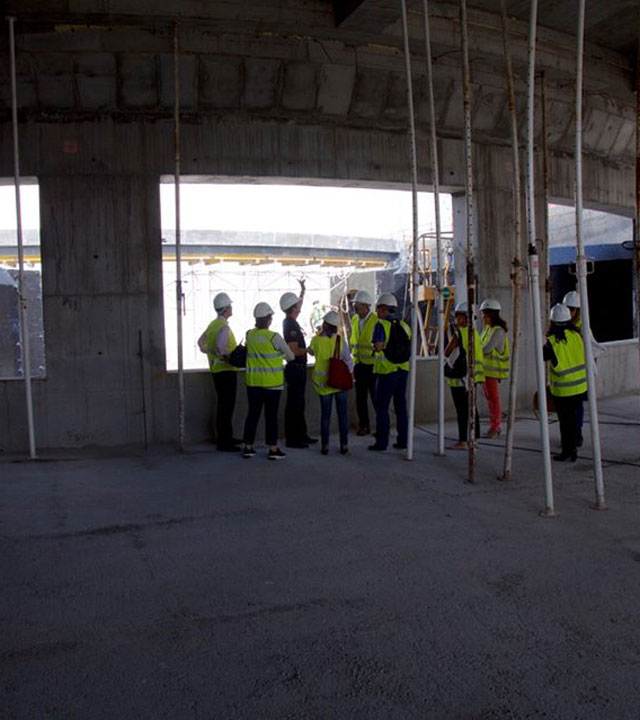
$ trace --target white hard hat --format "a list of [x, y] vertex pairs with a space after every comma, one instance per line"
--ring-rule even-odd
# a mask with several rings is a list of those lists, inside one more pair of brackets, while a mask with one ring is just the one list
[[459, 302], [455, 307], [454, 314], [468, 314], [468, 306], [467, 302]]
[[574, 291], [571, 291], [565, 295], [563, 299], [563, 304], [570, 308], [580, 308], [581, 306], [580, 296], [578, 292]]
[[481, 303], [480, 307], [480, 311], [490, 310], [494, 310], [499, 312], [501, 309], [501, 304], [497, 299], [493, 298], [487, 298]]
[[283, 312], [287, 311], [296, 305], [300, 302], [300, 298], [296, 294], [292, 292], [287, 292], [282, 295], [280, 299], [280, 307]]
[[398, 305], [396, 297], [391, 293], [384, 293], [378, 298], [376, 306], [380, 306], [382, 305], [386, 306], [390, 308], [397, 308]]
[[232, 305], [231, 300], [229, 296], [225, 292], [220, 292], [214, 297], [213, 304], [215, 311], [221, 310]]
[[354, 303], [359, 303], [367, 305], [372, 305], [372, 298], [369, 292], [365, 290], [358, 290], [355, 295], [354, 299]]
[[255, 319], [264, 318], [270, 316], [274, 314], [273, 310], [269, 304], [265, 302], [259, 302], [255, 307], [253, 313]]
[[339, 323], [339, 314], [335, 311], [330, 311], [324, 315], [323, 321], [331, 326], [338, 327]]
[[551, 309], [550, 314], [550, 320], [555, 323], [568, 323], [571, 319], [571, 313], [569, 309], [564, 303], [559, 303], [554, 305]]

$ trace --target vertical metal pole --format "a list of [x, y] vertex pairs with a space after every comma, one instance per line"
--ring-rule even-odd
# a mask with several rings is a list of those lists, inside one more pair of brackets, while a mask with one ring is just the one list
[[511, 132], [514, 193], [514, 256], [512, 274], [512, 319], [513, 337], [509, 386], [507, 427], [503, 473], [501, 479], [510, 481], [512, 473], [513, 450], [519, 363], [521, 344], [521, 302], [522, 268], [521, 252], [522, 246], [522, 215], [520, 165], [517, 122], [512, 62], [508, 38], [509, 26], [507, 7], [507, 0], [501, 0], [501, 8], [504, 52], [506, 69], [506, 76]]
[[462, 50], [464, 123], [464, 137], [466, 172], [465, 183], [466, 217], [467, 295], [469, 324], [467, 329], [468, 335], [467, 357], [468, 361], [468, 397], [469, 405], [468, 438], [469, 453], [468, 460], [468, 483], [476, 483], [475, 470], [476, 451], [477, 445], [475, 436], [476, 428], [475, 416], [476, 400], [475, 371], [475, 280], [473, 242], [473, 176], [471, 126], [471, 100], [467, 13], [466, 0], [460, 0], [460, 15]]
[[30, 339], [29, 335], [27, 293], [24, 266], [23, 231], [22, 224], [20, 188], [20, 168], [17, 107], [16, 57], [15, 46], [15, 17], [9, 17], [10, 69], [11, 76], [12, 120], [14, 160], [14, 174], [19, 274], [19, 289], [20, 337], [24, 378], [28, 429], [29, 459], [36, 459], [35, 435], [32, 390]]
[[444, 374], [444, 303], [443, 290], [446, 285], [445, 264], [443, 253], [441, 231], [439, 176], [439, 165], [436, 126], [430, 29], [428, 0], [423, 0], [423, 8], [426, 64], [427, 76], [431, 153], [435, 220], [437, 265], [436, 282], [437, 322], [438, 330], [437, 411], [438, 424], [437, 447], [437, 455], [441, 456], [445, 455], [444, 402], [445, 389]]
[[544, 517], [555, 517], [552, 478], [548, 418], [546, 395], [545, 364], [543, 357], [543, 341], [540, 300], [539, 271], [539, 262], [536, 246], [534, 165], [534, 123], [535, 101], [535, 59], [537, 16], [537, 0], [531, 0], [528, 46], [527, 107], [526, 183], [527, 189], [526, 198], [527, 232], [529, 247], [529, 277], [533, 316], [537, 384], [538, 390], [540, 424], [545, 492], [545, 508], [540, 514]]
[[591, 340], [590, 318], [588, 296], [586, 258], [584, 250], [583, 225], [582, 143], [582, 112], [585, 0], [579, 0], [579, 10], [577, 36], [576, 81], [576, 101], [575, 177], [576, 210], [577, 274], [581, 305], [582, 332], [587, 370], [588, 398], [590, 418], [595, 486], [595, 501], [592, 507], [599, 510], [606, 509], [604, 490], [599, 428], [597, 409], [597, 398], [593, 351]]
[[545, 318], [549, 316], [551, 301], [550, 258], [549, 208], [549, 187], [550, 181], [549, 158], [548, 136], [547, 131], [547, 109], [546, 86], [546, 77], [544, 71], [541, 74], [541, 94], [542, 146], [543, 190], [543, 216], [544, 220], [543, 235], [544, 265], [545, 272], [544, 279], [545, 294], [544, 313]]
[[178, 385], [178, 443], [180, 451], [185, 449], [185, 401], [183, 355], [183, 301], [181, 259], [182, 255], [181, 240], [180, 201], [180, 174], [181, 170], [180, 143], [179, 56], [178, 23], [175, 23], [174, 28], [174, 120], [175, 166], [174, 180], [175, 194], [175, 237], [176, 259], [176, 297], [177, 331]]
[[412, 309], [411, 316], [411, 368], [409, 382], [409, 415], [408, 422], [409, 428], [406, 459], [412, 461], [414, 450], [414, 431], [417, 359], [418, 311], [418, 256], [419, 252], [417, 190], [418, 185], [417, 168], [417, 156], [415, 122], [408, 24], [407, 17], [406, 0], [401, 0], [402, 20], [406, 77], [407, 81], [407, 97], [409, 116], [410, 151], [411, 163], [412, 185], [413, 249], [412, 255], [411, 296]]
[[636, 278], [636, 327], [638, 334], [638, 348], [640, 352], [640, 10], [638, 13], [638, 39], [636, 51], [636, 160], [636, 196], [635, 219], [634, 246], [634, 255]]

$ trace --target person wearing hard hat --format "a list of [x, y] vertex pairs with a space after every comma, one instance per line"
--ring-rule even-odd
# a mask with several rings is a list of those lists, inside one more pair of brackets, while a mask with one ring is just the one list
[[571, 310], [564, 304], [556, 304], [550, 310], [550, 328], [547, 334], [547, 342], [543, 349], [543, 358], [549, 362], [549, 371], [550, 391], [553, 397], [560, 427], [561, 443], [561, 452], [553, 456], [555, 460], [576, 462], [579, 432], [579, 412], [587, 392], [587, 375], [583, 340], [580, 333], [571, 322]]
[[[370, 451], [387, 451], [390, 432], [389, 404], [394, 399], [398, 439], [393, 448], [402, 449], [407, 448], [408, 432], [408, 421], [406, 401], [406, 374], [402, 375], [400, 371], [405, 369], [405, 362], [400, 363], [394, 362], [388, 358], [392, 329], [392, 316], [397, 310], [397, 300], [392, 293], [383, 293], [378, 299], [376, 306], [377, 321], [372, 338], [374, 354], [375, 396], [376, 424], [375, 443], [369, 446]], [[399, 321], [399, 326], [404, 333], [403, 341], [407, 342], [410, 338], [410, 329], [404, 321]]]
[[510, 351], [506, 323], [500, 315], [501, 305], [499, 301], [493, 298], [486, 298], [480, 306], [484, 327], [481, 337], [484, 362], [484, 393], [488, 404], [490, 423], [489, 429], [484, 437], [489, 438], [498, 437], [501, 433], [501, 416], [500, 381], [509, 377], [509, 369]]
[[307, 373], [307, 351], [304, 334], [297, 320], [300, 314], [305, 292], [305, 280], [299, 280], [300, 288], [300, 295], [291, 292], [283, 293], [280, 299], [280, 308], [286, 314], [283, 323], [283, 336], [294, 355], [294, 359], [287, 363], [285, 370], [285, 379], [287, 390], [285, 410], [285, 432], [286, 446], [292, 448], [307, 448], [309, 444], [317, 442], [317, 439], [309, 437], [305, 417], [305, 400]]
[[269, 330], [273, 317], [273, 310], [267, 302], [260, 302], [254, 307], [255, 328], [248, 331], [246, 335], [246, 345], [247, 353], [245, 378], [249, 406], [244, 428], [244, 442], [243, 457], [250, 458], [255, 455], [254, 443], [257, 426], [264, 406], [268, 460], [278, 460], [287, 456], [278, 448], [278, 410], [280, 397], [284, 384], [283, 357], [288, 361], [293, 360], [294, 354], [281, 336], [277, 333]]
[[357, 435], [361, 436], [370, 435], [369, 406], [369, 396], [374, 404], [374, 364], [372, 340], [374, 329], [378, 321], [377, 317], [372, 311], [373, 302], [370, 293], [364, 290], [358, 290], [353, 300], [355, 313], [351, 320], [351, 328], [350, 341], [354, 363], [354, 375], [358, 426]]
[[[467, 371], [463, 369], [459, 377], [447, 376], [447, 382], [450, 388], [456, 412], [458, 427], [458, 441], [448, 448], [455, 450], [468, 450], [469, 418], [469, 395], [467, 386], [468, 378]], [[444, 353], [449, 368], [455, 368], [455, 361], [462, 349], [468, 360], [469, 320], [468, 305], [465, 301], [456, 305], [454, 312], [454, 325], [452, 334]], [[474, 381], [476, 385], [482, 384], [485, 379], [481, 338], [479, 333], [474, 327]], [[480, 437], [480, 421], [476, 406], [475, 415], [475, 438]]]
[[[575, 291], [570, 291], [564, 297], [562, 302], [569, 308], [571, 315], [571, 324], [580, 332], [582, 332], [581, 301], [579, 293]], [[597, 360], [606, 350], [605, 346], [597, 342], [591, 330], [590, 333], [590, 338], [592, 353], [594, 360], [594, 373], [597, 374]], [[583, 436], [582, 431], [584, 420], [584, 405], [581, 403], [578, 410], [578, 421], [579, 429], [577, 446], [581, 447], [583, 443]]]
[[330, 359], [338, 356], [352, 372], [353, 364], [348, 344], [338, 333], [339, 317], [337, 311], [329, 311], [324, 317], [320, 333], [312, 338], [310, 343], [309, 352], [315, 356], [315, 364], [312, 373], [312, 384], [320, 399], [321, 411], [321, 451], [324, 456], [329, 453], [329, 440], [332, 405], [335, 398], [339, 429], [340, 441], [340, 454], [348, 454], [348, 398], [347, 391], [328, 386]]
[[217, 316], [208, 326], [198, 340], [198, 345], [201, 351], [207, 355], [217, 397], [216, 420], [216, 442], [218, 451], [240, 451], [239, 440], [234, 438], [232, 424], [237, 392], [237, 368], [228, 363], [229, 354], [236, 348], [237, 342], [227, 320], [232, 316], [232, 301], [226, 293], [220, 292], [214, 298], [213, 305]]

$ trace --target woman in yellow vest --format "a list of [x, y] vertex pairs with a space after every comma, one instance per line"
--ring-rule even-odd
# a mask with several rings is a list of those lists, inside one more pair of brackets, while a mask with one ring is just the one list
[[[467, 387], [467, 377], [459, 378], [447, 378], [456, 411], [458, 427], [458, 441], [447, 449], [464, 450], [468, 449], [469, 419], [469, 395]], [[454, 360], [454, 351], [461, 345], [468, 360], [468, 328], [469, 322], [467, 302], [463, 302], [456, 305], [454, 315], [454, 330], [445, 351], [445, 358]], [[485, 381], [481, 338], [478, 332], [474, 327], [474, 381], [476, 385], [481, 384]], [[476, 407], [475, 416], [475, 438], [480, 437], [480, 424], [478, 412]]]
[[320, 333], [312, 338], [309, 349], [310, 354], [315, 355], [315, 365], [312, 372], [312, 384], [320, 399], [321, 411], [321, 451], [324, 456], [329, 453], [329, 440], [332, 406], [334, 397], [337, 410], [340, 440], [340, 453], [344, 455], [348, 454], [348, 398], [347, 391], [329, 387], [327, 383], [330, 359], [335, 355], [337, 343], [340, 343], [339, 356], [351, 371], [353, 371], [353, 363], [348, 345], [337, 331], [339, 323], [339, 316], [337, 312], [331, 311], [324, 316]]
[[247, 358], [245, 375], [249, 407], [244, 429], [244, 444], [243, 457], [249, 458], [256, 454], [253, 446], [258, 422], [264, 405], [268, 460], [278, 460], [287, 456], [278, 448], [278, 410], [280, 397], [284, 384], [283, 357], [288, 361], [293, 360], [294, 354], [280, 335], [269, 330], [273, 317], [273, 310], [266, 302], [260, 302], [254, 307], [255, 328], [247, 332], [246, 337]]
[[234, 438], [232, 424], [237, 388], [237, 368], [228, 363], [228, 357], [237, 345], [233, 332], [228, 324], [228, 320], [232, 314], [232, 301], [226, 293], [222, 292], [215, 296], [213, 303], [217, 316], [210, 324], [198, 340], [198, 345], [201, 351], [207, 355], [217, 397], [216, 420], [216, 442], [218, 451], [240, 451], [239, 440]]
[[488, 298], [480, 306], [484, 327], [481, 337], [484, 361], [484, 391], [488, 406], [490, 421], [490, 428], [484, 437], [491, 438], [499, 436], [501, 432], [501, 406], [499, 384], [501, 380], [508, 378], [509, 374], [509, 362], [510, 354], [506, 322], [500, 317], [501, 305], [496, 299]]
[[587, 391], [587, 375], [583, 340], [579, 332], [571, 322], [571, 312], [565, 304], [555, 304], [551, 310], [550, 317], [551, 324], [547, 335], [548, 339], [543, 350], [544, 359], [549, 361], [549, 371], [550, 391], [553, 396], [560, 427], [561, 443], [562, 448], [560, 453], [553, 456], [556, 461], [576, 461], [578, 438], [580, 430], [579, 423], [580, 410]]

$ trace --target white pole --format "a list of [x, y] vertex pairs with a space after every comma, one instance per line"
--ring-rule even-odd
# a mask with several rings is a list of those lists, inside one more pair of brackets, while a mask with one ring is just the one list
[[185, 442], [185, 403], [183, 353], [183, 301], [181, 259], [182, 254], [181, 243], [180, 198], [180, 139], [179, 60], [178, 23], [174, 27], [174, 132], [175, 154], [175, 175], [174, 179], [175, 195], [175, 238], [176, 260], [176, 297], [177, 331], [178, 385], [178, 444], [180, 450], [184, 450]]
[[545, 508], [540, 514], [544, 517], [555, 517], [553, 494], [553, 488], [546, 394], [545, 366], [543, 356], [543, 341], [540, 300], [539, 273], [539, 263], [536, 245], [534, 167], [534, 126], [535, 96], [535, 56], [537, 13], [537, 0], [531, 0], [531, 6], [528, 47], [527, 104], [526, 183], [527, 187], [526, 198], [527, 229], [529, 248], [529, 279], [532, 303], [537, 383], [545, 492]]
[[589, 311], [586, 261], [584, 249], [583, 226], [582, 146], [582, 107], [585, 0], [580, 0], [577, 36], [576, 91], [576, 116], [575, 167], [577, 265], [577, 271], [581, 308], [582, 332], [587, 370], [588, 396], [593, 454], [593, 460], [596, 498], [592, 508], [600, 510], [606, 509], [604, 490], [596, 391], [593, 350], [591, 342], [590, 315]]
[[501, 479], [510, 481], [512, 473], [513, 454], [519, 361], [521, 345], [521, 308], [522, 260], [521, 256], [522, 242], [522, 213], [519, 145], [512, 62], [508, 39], [509, 27], [507, 8], [507, 0], [501, 0], [501, 10], [508, 99], [511, 133], [514, 192], [514, 255], [512, 275], [512, 326], [513, 338], [509, 384], [507, 427], [503, 473]]
[[14, 174], [19, 274], [20, 337], [25, 388], [25, 394], [28, 426], [29, 458], [35, 460], [36, 454], [32, 388], [30, 344], [28, 318], [27, 293], [24, 266], [24, 256], [20, 188], [20, 169], [17, 110], [17, 96], [14, 17], [9, 17], [10, 66], [11, 80], [13, 145], [14, 157]]
[[436, 127], [430, 29], [428, 0], [423, 0], [424, 31], [428, 94], [431, 151], [436, 237], [437, 270], [436, 277], [438, 340], [437, 412], [438, 424], [437, 455], [441, 456], [445, 455], [444, 402], [445, 389], [444, 376], [444, 305], [443, 290], [446, 285], [446, 281], [442, 245], [440, 207], [439, 176], [439, 166]]
[[411, 340], [411, 368], [409, 380], [409, 400], [408, 423], [409, 429], [406, 456], [407, 460], [413, 460], [416, 385], [418, 324], [417, 320], [418, 308], [418, 288], [419, 284], [418, 267], [418, 224], [417, 191], [418, 184], [417, 169], [417, 157], [415, 123], [409, 38], [406, 4], [406, 0], [401, 1], [405, 64], [407, 83], [407, 97], [409, 117], [412, 184], [413, 246], [411, 276], [411, 301], [412, 305], [411, 322], [412, 335]]
[[469, 413], [468, 418], [468, 483], [476, 483], [475, 471], [477, 444], [475, 436], [476, 428], [475, 414], [476, 410], [475, 359], [475, 273], [473, 243], [473, 178], [471, 122], [471, 99], [467, 12], [466, 0], [460, 0], [460, 17], [462, 52], [464, 131], [465, 163], [466, 168], [465, 183], [466, 218], [466, 271], [468, 318], [467, 373]]

